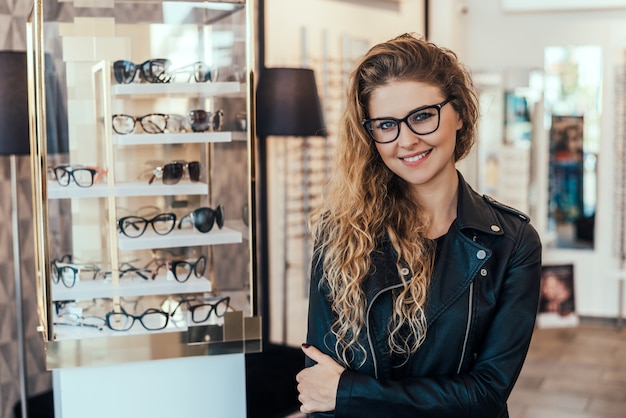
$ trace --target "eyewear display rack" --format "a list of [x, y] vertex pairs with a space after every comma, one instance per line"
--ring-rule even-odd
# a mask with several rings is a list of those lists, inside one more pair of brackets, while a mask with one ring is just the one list
[[[55, 416], [67, 418], [84, 416], [87, 408], [91, 417], [126, 416], [197, 416], [199, 403], [214, 416], [245, 416], [245, 384], [244, 353], [261, 351], [261, 328], [254, 301], [254, 262], [253, 145], [254, 1], [60, 1], [36, 0], [28, 23], [31, 148], [38, 307], [48, 369], [53, 371]], [[101, 394], [132, 380], [132, 391], [115, 391], [115, 403], [103, 403]], [[51, 125], [59, 132], [59, 150], [49, 150]], [[46, 96], [52, 83], [58, 88], [56, 104]], [[82, 389], [89, 382], [88, 395]]]

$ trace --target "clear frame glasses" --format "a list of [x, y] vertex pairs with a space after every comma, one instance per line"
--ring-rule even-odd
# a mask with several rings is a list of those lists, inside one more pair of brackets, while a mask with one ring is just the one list
[[138, 216], [129, 216], [123, 217], [118, 220], [118, 229], [121, 233], [130, 238], [137, 238], [143, 235], [149, 225], [151, 225], [155, 233], [159, 235], [165, 235], [172, 231], [176, 223], [176, 215], [173, 213], [161, 213], [150, 219], [148, 219]]
[[390, 143], [396, 140], [399, 136], [401, 123], [404, 122], [411, 131], [417, 135], [426, 135], [435, 132], [439, 127], [442, 107], [454, 99], [454, 97], [449, 97], [441, 103], [417, 108], [408, 113], [404, 118], [398, 119], [390, 117], [365, 119], [361, 122], [363, 126], [372, 140], [380, 144]]
[[202, 61], [198, 61], [173, 70], [165, 74], [161, 77], [164, 82], [190, 82], [193, 80], [196, 82], [216, 82], [218, 73], [217, 68], [210, 66]]
[[82, 188], [90, 187], [98, 181], [100, 177], [107, 174], [107, 170], [94, 166], [61, 165], [48, 168], [53, 175], [58, 184], [62, 186], [68, 186], [72, 181], [79, 187], [84, 187]]
[[218, 228], [222, 229], [224, 225], [224, 219], [223, 206], [219, 205], [214, 209], [207, 207], [203, 207], [196, 209], [192, 212], [182, 217], [178, 225], [178, 229], [181, 229], [184, 223], [187, 222], [191, 223], [199, 232], [204, 233], [211, 231], [214, 225], [217, 224]]

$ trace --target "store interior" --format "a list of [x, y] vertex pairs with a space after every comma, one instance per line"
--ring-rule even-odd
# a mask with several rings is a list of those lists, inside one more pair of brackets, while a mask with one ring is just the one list
[[[537, 342], [531, 345], [530, 368], [520, 379], [521, 392], [512, 398], [520, 407], [513, 417], [572, 416], [605, 418], [619, 415], [626, 407], [626, 397], [617, 388], [626, 384], [625, 336], [621, 327], [625, 301], [626, 263], [626, 120], [626, 2], [586, 1], [462, 0], [256, 0], [255, 62], [260, 78], [268, 68], [312, 69], [316, 84], [323, 130], [283, 133], [260, 129], [262, 145], [257, 169], [264, 169], [257, 195], [258, 272], [256, 276], [264, 352], [246, 355], [248, 406], [248, 417], [282, 417], [298, 413], [292, 376], [303, 360], [298, 348], [306, 337], [308, 279], [311, 245], [307, 233], [307, 214], [323, 200], [324, 183], [332, 173], [333, 142], [343, 107], [343, 91], [352, 63], [372, 45], [404, 32], [421, 33], [434, 43], [451, 48], [471, 70], [481, 101], [481, 127], [474, 152], [459, 164], [460, 171], [475, 189], [528, 214], [542, 237], [546, 278], [550, 273], [565, 281], [569, 291], [567, 309], [539, 313]], [[4, 254], [0, 259], [0, 312], [4, 312], [0, 336], [0, 418], [13, 418], [24, 391], [31, 397], [50, 394], [53, 383], [40, 333], [36, 294], [31, 165], [27, 153], [4, 152], [0, 159], [2, 196], [15, 196], [15, 200], [3, 199], [0, 238]], [[551, 396], [543, 413], [529, 406], [528, 396], [541, 397], [539, 369], [555, 359], [555, 353], [564, 353], [563, 342], [581, 342], [566, 363], [600, 379], [607, 403], [589, 401], [571, 411], [575, 394], [593, 389], [548, 387]], [[27, 51], [26, 24], [33, 2], [2, 0], [7, 6], [0, 11], [0, 51]], [[17, 232], [10, 221], [16, 204], [19, 229], [19, 247], [13, 247]], [[14, 251], [19, 251], [20, 286], [16, 285]], [[24, 353], [26, 382], [20, 383], [20, 356]], [[595, 350], [611, 363], [596, 363]], [[556, 401], [567, 405], [557, 414]], [[596, 347], [587, 335], [604, 343]], [[584, 373], [570, 375], [583, 380]]]

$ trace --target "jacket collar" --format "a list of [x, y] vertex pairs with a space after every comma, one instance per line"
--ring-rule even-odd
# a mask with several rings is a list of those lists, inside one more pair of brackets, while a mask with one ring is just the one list
[[486, 202], [485, 198], [474, 191], [468, 183], [464, 179], [461, 173], [457, 171], [459, 181], [458, 192], [457, 215], [456, 222], [460, 230], [469, 229], [474, 229], [489, 234], [502, 235], [502, 228], [492, 206]]

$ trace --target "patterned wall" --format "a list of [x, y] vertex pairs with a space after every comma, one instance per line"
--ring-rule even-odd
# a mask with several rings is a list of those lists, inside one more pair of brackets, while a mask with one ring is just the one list
[[[12, 211], [11, 200], [10, 157], [2, 156], [0, 160], [0, 224], [0, 418], [12, 418], [14, 404], [20, 400], [19, 362], [17, 336], [17, 304], [15, 298], [15, 285], [13, 259], [13, 232], [11, 222]], [[17, 156], [18, 209], [22, 290], [23, 302], [26, 361], [26, 369], [28, 377], [28, 392], [30, 396], [51, 390], [51, 377], [45, 366], [45, 355], [42, 337], [36, 329], [38, 323], [35, 296], [34, 244], [31, 218], [32, 208], [30, 170], [30, 161], [28, 156]], [[26, 0], [0, 0], [0, 50], [26, 51], [26, 20], [33, 2]]]

